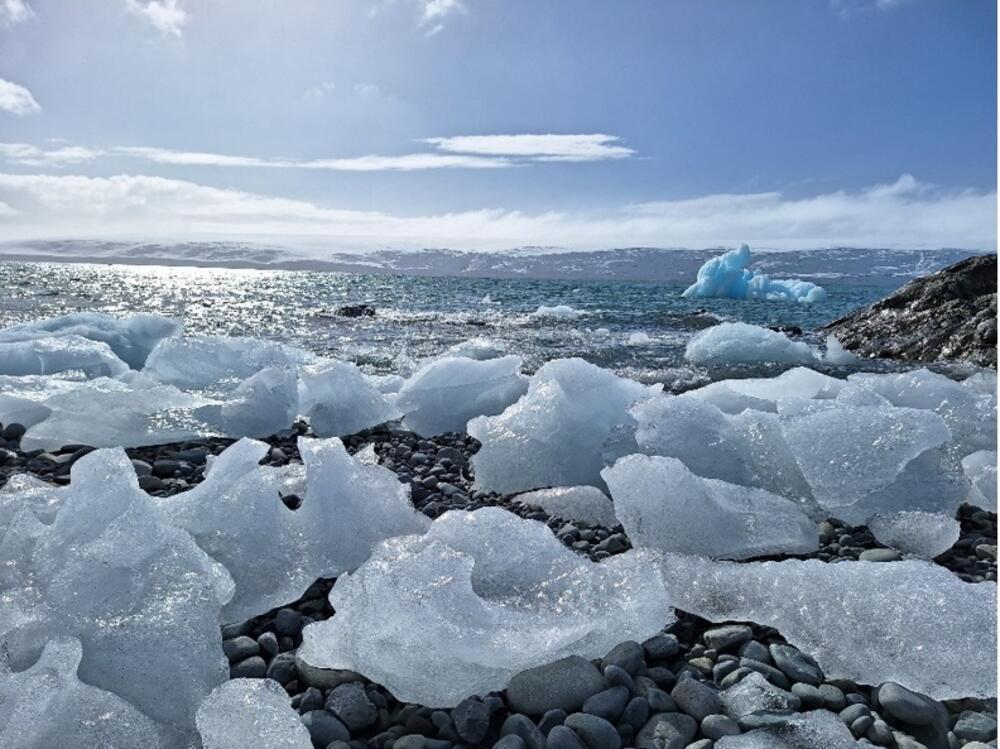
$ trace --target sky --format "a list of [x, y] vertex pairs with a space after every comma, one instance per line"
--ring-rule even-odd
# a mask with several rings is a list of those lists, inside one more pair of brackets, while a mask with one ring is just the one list
[[0, 240], [43, 238], [170, 238], [219, 237], [291, 241], [339, 248], [392, 244], [490, 250], [532, 245], [574, 248], [716, 246], [747, 242], [763, 249], [851, 246], [996, 248], [997, 81], [995, 0], [545, 0], [0, 0]]

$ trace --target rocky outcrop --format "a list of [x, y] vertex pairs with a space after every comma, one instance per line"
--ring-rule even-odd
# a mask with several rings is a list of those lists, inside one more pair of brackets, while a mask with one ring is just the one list
[[858, 310], [827, 325], [824, 330], [834, 334], [844, 347], [862, 356], [895, 358], [913, 361], [963, 360], [995, 368], [997, 364], [997, 254], [975, 256], [959, 262], [931, 275], [913, 280], [894, 293], [864, 309]]

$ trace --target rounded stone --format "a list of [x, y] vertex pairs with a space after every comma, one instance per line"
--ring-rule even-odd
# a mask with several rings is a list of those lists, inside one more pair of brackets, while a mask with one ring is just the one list
[[301, 721], [306, 727], [314, 744], [324, 747], [334, 741], [351, 741], [350, 732], [336, 717], [323, 710], [313, 710], [301, 716]]
[[267, 671], [267, 665], [261, 656], [252, 656], [236, 663], [230, 664], [230, 678], [264, 678]]
[[726, 736], [737, 735], [741, 733], [740, 727], [736, 721], [725, 715], [719, 714], [713, 714], [705, 717], [701, 722], [701, 732], [707, 737], [714, 741]]
[[282, 608], [276, 614], [274, 620], [274, 630], [278, 636], [285, 636], [294, 638], [300, 634], [303, 626], [302, 616], [297, 612], [292, 609]]
[[606, 669], [610, 665], [615, 665], [623, 669], [631, 675], [635, 676], [640, 667], [644, 665], [644, 653], [643, 646], [634, 641], [626, 641], [617, 645], [605, 655], [601, 662], [602, 669]]
[[575, 713], [568, 716], [563, 727], [573, 729], [588, 749], [621, 749], [621, 736], [611, 723], [599, 717], [582, 713]]
[[569, 713], [578, 710], [588, 698], [605, 689], [605, 681], [600, 672], [590, 661], [580, 656], [569, 656], [552, 663], [524, 671], [514, 676], [507, 687], [507, 701], [513, 711], [531, 715], [541, 715], [552, 709], [562, 709]]
[[897, 561], [901, 558], [899, 552], [893, 549], [879, 548], [863, 550], [858, 557], [860, 561], [873, 562], [886, 562]]
[[375, 724], [377, 717], [377, 707], [370, 699], [361, 684], [357, 682], [352, 682], [336, 686], [327, 697], [325, 705], [326, 709], [345, 724], [351, 732], [361, 731]]
[[903, 723], [917, 726], [928, 725], [934, 721], [938, 713], [932, 700], [892, 682], [886, 682], [878, 688], [878, 701], [882, 708], [892, 716]]
[[627, 705], [630, 695], [630, 690], [624, 686], [613, 686], [589, 697], [582, 706], [582, 712], [602, 718], [612, 723], [616, 723]]
[[585, 745], [573, 730], [563, 725], [557, 725], [552, 728], [547, 737], [546, 749], [586, 749]]
[[489, 729], [490, 717], [489, 708], [481, 701], [473, 696], [464, 700], [451, 711], [451, 716], [457, 732], [461, 739], [471, 745], [477, 745], [482, 741]]
[[699, 722], [709, 715], [722, 712], [722, 703], [716, 690], [695, 679], [691, 678], [680, 681], [671, 692], [671, 697], [683, 712], [691, 716]]
[[772, 644], [769, 649], [770, 654], [775, 665], [793, 682], [801, 682], [812, 685], [817, 686], [823, 682], [824, 678], [822, 671], [815, 662], [796, 648], [788, 645]]
[[635, 745], [637, 749], [684, 749], [694, 738], [698, 729], [698, 725], [693, 718], [682, 713], [670, 712], [654, 714], [640, 730], [636, 736]]

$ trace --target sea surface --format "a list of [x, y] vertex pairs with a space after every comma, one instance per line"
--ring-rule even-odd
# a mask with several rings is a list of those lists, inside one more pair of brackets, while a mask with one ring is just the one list
[[[417, 362], [473, 337], [486, 337], [498, 342], [510, 353], [521, 355], [529, 372], [552, 358], [576, 356], [646, 383], [663, 382], [670, 390], [682, 390], [733, 372], [708, 372], [685, 365], [683, 351], [693, 334], [722, 320], [739, 320], [760, 325], [800, 327], [809, 342], [820, 343], [818, 327], [893, 290], [895, 285], [825, 284], [829, 299], [815, 304], [712, 299], [683, 299], [685, 284], [618, 281], [548, 280], [374, 275], [307, 271], [17, 262], [0, 263], [0, 326], [73, 312], [90, 311], [126, 316], [143, 311], [182, 320], [186, 333], [260, 337], [283, 341], [323, 354], [355, 361], [368, 372], [410, 374]], [[337, 314], [338, 307], [361, 302], [378, 308], [375, 317], [347, 318]], [[568, 306], [574, 312], [561, 318], [537, 313], [538, 307]], [[864, 365], [866, 369], [886, 368], [880, 363]], [[766, 374], [758, 369], [735, 374]]]

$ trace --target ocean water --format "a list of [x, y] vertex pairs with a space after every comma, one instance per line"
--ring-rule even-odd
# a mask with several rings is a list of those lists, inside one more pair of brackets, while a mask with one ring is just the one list
[[[827, 284], [828, 300], [814, 304], [725, 300], [683, 299], [685, 284], [446, 277], [442, 278], [279, 270], [251, 270], [148, 266], [0, 262], [0, 326], [78, 311], [96, 311], [118, 316], [147, 312], [182, 319], [187, 333], [254, 336], [292, 343], [322, 354], [352, 360], [371, 372], [408, 374], [418, 361], [472, 337], [486, 337], [502, 343], [509, 352], [523, 356], [529, 372], [552, 358], [576, 356], [644, 382], [661, 382], [674, 391], [720, 377], [742, 373], [696, 370], [683, 363], [684, 346], [695, 333], [722, 320], [801, 327], [810, 342], [822, 340], [814, 329], [855, 308], [871, 303], [895, 288], [887, 285]], [[347, 318], [335, 314], [340, 305], [369, 303], [378, 309], [375, 317]], [[535, 314], [539, 306], [569, 306], [574, 312], [565, 318]], [[648, 342], [630, 346], [629, 337], [638, 331], [647, 334]], [[884, 363], [869, 363], [867, 369], [886, 368]], [[741, 374], [770, 374], [757, 368]]]

